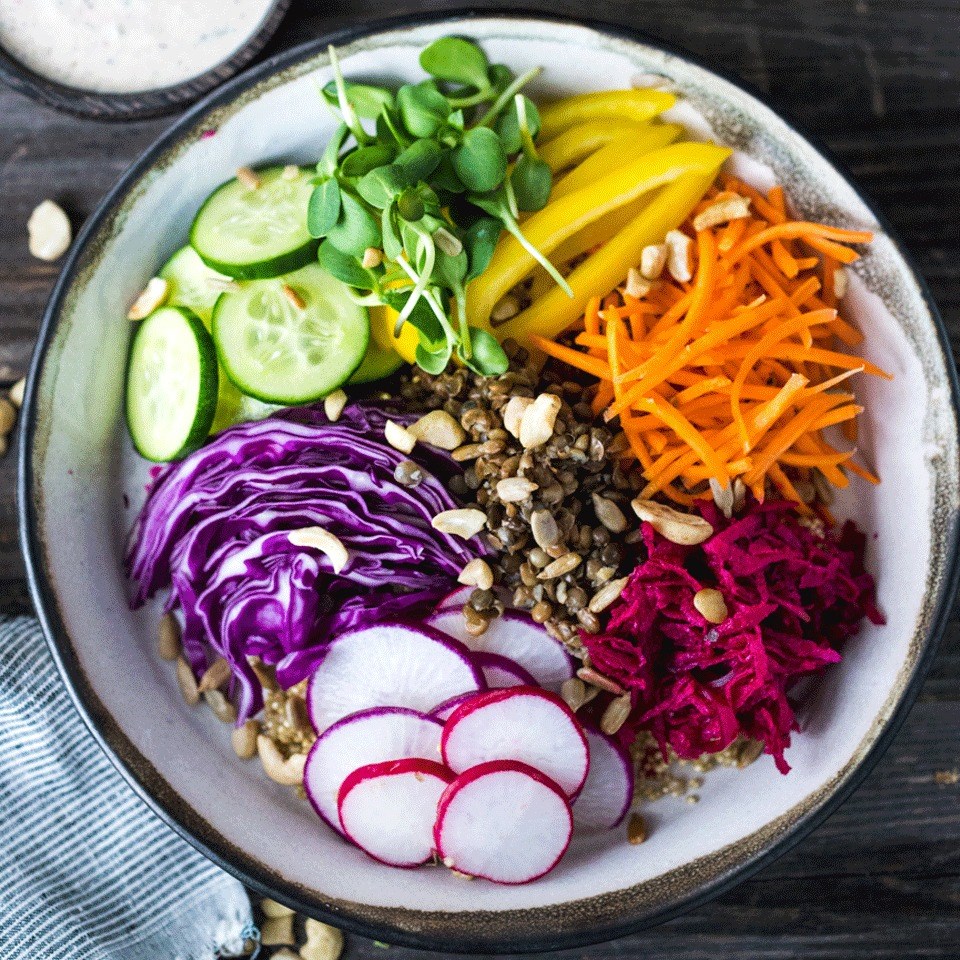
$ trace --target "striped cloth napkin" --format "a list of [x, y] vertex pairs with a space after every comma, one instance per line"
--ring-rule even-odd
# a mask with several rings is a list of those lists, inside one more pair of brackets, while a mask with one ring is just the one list
[[0, 822], [5, 830], [0, 846], [0, 960], [205, 960], [241, 952], [244, 939], [254, 934], [249, 900], [242, 886], [202, 856], [160, 821], [133, 792], [99, 748], [76, 712], [56, 670], [36, 620], [0, 617]]

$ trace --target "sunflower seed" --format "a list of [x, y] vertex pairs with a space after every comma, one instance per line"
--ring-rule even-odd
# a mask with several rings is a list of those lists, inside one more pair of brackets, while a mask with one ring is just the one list
[[267, 917], [260, 926], [260, 943], [266, 946], [293, 946], [295, 942], [293, 927], [294, 914], [290, 913], [279, 917]]
[[591, 667], [583, 667], [577, 670], [577, 677], [589, 685], [616, 695], [620, 695], [624, 693], [624, 689], [614, 681], [608, 678]]
[[519, 313], [519, 305], [516, 299], [510, 295], [506, 295], [501, 300], [496, 303], [491, 311], [490, 318], [494, 324], [502, 323], [510, 319]]
[[539, 485], [522, 477], [509, 477], [499, 481], [496, 486], [496, 491], [499, 498], [503, 503], [519, 503], [529, 498], [533, 492], [539, 489]]
[[659, 278], [666, 264], [668, 252], [665, 244], [652, 244], [642, 248], [640, 262], [640, 272], [646, 280], [651, 281]]
[[611, 701], [606, 708], [601, 718], [600, 725], [602, 731], [611, 737], [618, 732], [629, 717], [632, 708], [630, 696], [625, 694]]
[[530, 521], [532, 535], [539, 547], [545, 550], [558, 544], [561, 538], [559, 527], [554, 517], [548, 510], [536, 510], [531, 515]]
[[480, 510], [469, 508], [462, 508], [444, 511], [433, 518], [432, 523], [433, 528], [441, 532], [467, 539], [479, 533], [486, 525], [486, 515]]
[[641, 521], [649, 522], [656, 531], [673, 543], [684, 545], [696, 545], [708, 539], [714, 532], [711, 524], [700, 516], [682, 513], [670, 507], [653, 501], [636, 498], [630, 504]]
[[411, 453], [416, 443], [416, 438], [408, 429], [389, 419], [385, 426], [384, 435], [389, 445], [402, 452], [407, 454]]
[[343, 951], [344, 939], [342, 932], [336, 928], [308, 917], [305, 922], [306, 943], [300, 948], [300, 956], [305, 960], [338, 960]]
[[691, 250], [692, 242], [689, 236], [678, 230], [670, 230], [665, 237], [665, 241], [668, 251], [667, 268], [674, 279], [680, 282], [687, 282], [692, 279], [691, 258]]
[[443, 410], [435, 410], [427, 414], [414, 423], [407, 429], [417, 441], [451, 452], [461, 446], [466, 438], [466, 432], [461, 426], [450, 414]]
[[650, 292], [651, 287], [651, 283], [642, 275], [641, 271], [634, 267], [630, 267], [627, 276], [624, 288], [626, 294], [637, 299], [644, 297]]
[[538, 574], [538, 580], [550, 580], [561, 577], [575, 569], [581, 564], [582, 560], [581, 555], [575, 552], [568, 552], [552, 562]]
[[333, 534], [319, 526], [311, 526], [288, 532], [288, 540], [293, 546], [304, 547], [319, 550], [330, 560], [334, 574], [339, 574], [349, 562], [349, 553], [343, 543]]
[[520, 396], [513, 396], [507, 403], [502, 415], [505, 429], [519, 440], [522, 422], [525, 412], [534, 402], [532, 398]]
[[222, 657], [218, 657], [204, 672], [201, 677], [198, 686], [198, 692], [203, 693], [220, 688], [231, 678], [231, 670], [230, 665], [227, 660]]
[[235, 707], [219, 689], [209, 689], [203, 692], [203, 698], [217, 719], [224, 723], [233, 724], [237, 718], [237, 712]]
[[180, 625], [172, 613], [167, 613], [161, 618], [158, 629], [158, 653], [161, 658], [168, 661], [173, 661], [180, 655], [182, 648]]
[[458, 578], [459, 583], [470, 586], [475, 586], [482, 590], [490, 590], [493, 585], [493, 573], [488, 563], [480, 558], [476, 558], [465, 565]]
[[29, 253], [36, 258], [49, 262], [57, 260], [68, 248], [72, 239], [72, 228], [68, 217], [59, 205], [49, 199], [41, 202], [32, 212], [27, 223]]
[[294, 308], [301, 311], [305, 309], [306, 303], [301, 294], [294, 288], [287, 284], [283, 284], [281, 288], [283, 295]]
[[717, 478], [711, 477], [709, 480], [710, 488], [716, 505], [727, 519], [731, 519], [734, 509], [734, 495], [732, 483], [722, 487]]
[[324, 400], [324, 412], [330, 422], [337, 422], [339, 419], [347, 403], [348, 398], [344, 390], [338, 388], [328, 395]]
[[255, 190], [259, 188], [261, 184], [260, 179], [256, 172], [252, 170], [249, 166], [242, 166], [236, 172], [236, 178], [247, 190]]
[[592, 499], [595, 513], [597, 518], [606, 529], [613, 533], [621, 533], [626, 530], [628, 524], [627, 519], [616, 503], [596, 493], [592, 493]]
[[303, 775], [306, 759], [306, 754], [292, 754], [289, 758], [285, 758], [274, 741], [262, 734], [257, 737], [257, 750], [266, 775], [279, 784], [290, 786], [300, 785], [303, 781]]
[[9, 398], [16, 408], [22, 408], [26, 383], [26, 378], [21, 378], [9, 389]]
[[739, 195], [735, 195], [718, 200], [699, 213], [693, 220], [694, 229], [698, 232], [737, 219], [743, 219], [749, 216], [750, 210], [750, 199]]
[[616, 580], [611, 581], [605, 585], [598, 591], [594, 595], [589, 602], [588, 609], [591, 613], [597, 614], [605, 610], [620, 597], [629, 579], [627, 576]]
[[627, 827], [627, 835], [628, 843], [632, 845], [638, 845], [643, 843], [647, 838], [647, 826], [645, 820], [640, 814], [632, 813], [629, 819]]
[[696, 610], [709, 622], [713, 624], [723, 623], [729, 615], [727, 606], [721, 592], [711, 588], [706, 588], [698, 591], [693, 598], [693, 604]]
[[374, 269], [382, 264], [384, 257], [382, 250], [373, 247], [368, 247], [365, 250], [360, 264], [366, 269]]
[[182, 656], [178, 656], [175, 663], [176, 676], [179, 687], [184, 700], [189, 706], [195, 706], [199, 703], [200, 695], [192, 668]]
[[235, 727], [231, 733], [231, 744], [238, 758], [247, 760], [256, 755], [257, 747], [258, 724], [254, 720], [249, 720], [240, 727]]
[[143, 320], [166, 302], [169, 295], [169, 284], [167, 280], [157, 277], [153, 277], [148, 282], [145, 288], [138, 296], [129, 309], [126, 318], [133, 321]]
[[297, 179], [300, 173], [300, 168], [294, 164], [289, 164], [284, 166], [281, 175], [282, 178], [289, 181]]
[[535, 449], [547, 443], [553, 435], [557, 417], [562, 405], [561, 398], [552, 393], [542, 393], [524, 411], [520, 427], [519, 438], [522, 446], [527, 450]]
[[587, 688], [583, 681], [577, 677], [573, 677], [563, 682], [561, 689], [561, 696], [574, 713], [583, 706], [586, 701]]

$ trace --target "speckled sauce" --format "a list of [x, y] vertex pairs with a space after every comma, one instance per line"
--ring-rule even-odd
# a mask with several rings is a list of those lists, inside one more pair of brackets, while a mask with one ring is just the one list
[[271, 7], [270, 0], [69, 0], [0, 0], [0, 44], [9, 55], [40, 75], [67, 86], [103, 93], [136, 93], [175, 85], [197, 76], [229, 58], [257, 30]]

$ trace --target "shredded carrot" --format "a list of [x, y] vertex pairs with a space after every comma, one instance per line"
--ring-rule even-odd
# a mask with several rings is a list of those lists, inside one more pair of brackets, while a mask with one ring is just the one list
[[[854, 451], [841, 450], [826, 441], [821, 431], [837, 426], [851, 443], [856, 440], [856, 418], [862, 410], [852, 393], [836, 389], [855, 374], [890, 377], [877, 366], [842, 349], [858, 346], [863, 338], [855, 326], [838, 314], [834, 272], [859, 256], [848, 244], [870, 242], [871, 233], [791, 220], [783, 190], [778, 185], [765, 194], [735, 178], [724, 175], [681, 228], [694, 239], [692, 279], [680, 283], [666, 272], [640, 297], [621, 289], [590, 299], [581, 322], [562, 343], [535, 336], [530, 339], [543, 353], [599, 379], [591, 408], [609, 421], [619, 417], [633, 457], [647, 482], [643, 496], [660, 493], [679, 505], [710, 495], [706, 482], [714, 478], [724, 486], [737, 476], [762, 500], [768, 485], [812, 514], [797, 492], [816, 470], [838, 488], [849, 484], [847, 470], [874, 484], [879, 478], [853, 460]], [[750, 200], [749, 215], [697, 232], [691, 224], [695, 214], [735, 194]]]

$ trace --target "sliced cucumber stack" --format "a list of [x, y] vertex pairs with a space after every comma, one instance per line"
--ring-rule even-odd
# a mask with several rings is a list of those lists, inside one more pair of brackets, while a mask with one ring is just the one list
[[299, 404], [320, 399], [347, 381], [362, 363], [368, 345], [370, 328], [367, 310], [352, 301], [347, 286], [315, 263], [279, 278], [244, 283], [241, 290], [225, 293], [218, 299], [213, 316], [213, 334], [220, 363], [227, 375], [244, 393], [270, 403]]
[[165, 462], [180, 458], [200, 446], [207, 437], [214, 417], [218, 393], [218, 365], [213, 341], [202, 321], [186, 307], [161, 307], [141, 323], [134, 337], [127, 374], [126, 415], [133, 443], [141, 455], [153, 461]]
[[314, 185], [312, 175], [303, 168], [293, 177], [284, 174], [285, 168], [279, 166], [257, 171], [258, 184], [254, 189], [235, 178], [222, 185], [203, 204], [191, 228], [190, 244], [209, 267], [236, 279], [260, 279], [278, 276], [306, 265], [313, 259], [318, 243], [307, 231], [307, 208]]
[[169, 288], [167, 303], [174, 306], [185, 306], [194, 312], [203, 322], [209, 326], [214, 305], [223, 289], [222, 283], [232, 279], [228, 276], [208, 267], [192, 247], [185, 246], [172, 255], [157, 275], [168, 282]]

